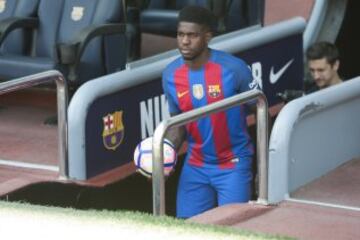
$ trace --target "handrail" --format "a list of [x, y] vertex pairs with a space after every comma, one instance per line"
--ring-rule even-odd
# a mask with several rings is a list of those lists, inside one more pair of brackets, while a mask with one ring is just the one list
[[268, 106], [266, 97], [262, 91], [258, 90], [251, 90], [222, 100], [197, 109], [192, 110], [175, 116], [161, 122], [156, 129], [153, 136], [153, 182], [153, 215], [165, 215], [165, 190], [163, 166], [163, 142], [166, 132], [173, 127], [178, 127], [214, 113], [236, 106], [254, 99], [257, 98], [257, 152], [259, 171], [259, 196], [257, 202], [261, 204], [267, 204], [268, 194]]
[[32, 87], [41, 84], [50, 82], [55, 80], [57, 87], [57, 101], [58, 123], [58, 130], [59, 140], [58, 144], [59, 164], [59, 173], [61, 178], [67, 178], [68, 148], [67, 118], [67, 114], [68, 92], [67, 83], [63, 75], [59, 71], [53, 70], [44, 72], [19, 78], [1, 83], [0, 84], [0, 95], [7, 93]]
[[303, 34], [303, 48], [305, 52], [309, 46], [314, 42], [315, 42], [318, 37], [320, 30], [320, 29], [325, 18], [325, 17], [329, 2], [328, 0], [316, 0], [315, 2], [305, 30]]

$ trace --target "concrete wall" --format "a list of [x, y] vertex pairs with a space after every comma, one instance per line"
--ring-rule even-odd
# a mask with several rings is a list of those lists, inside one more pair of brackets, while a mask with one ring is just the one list
[[292, 101], [283, 108], [280, 113], [274, 124], [269, 143], [269, 202], [274, 203], [281, 201], [290, 193], [300, 187], [321, 176], [340, 165], [360, 155], [360, 77], [358, 77], [340, 84], [314, 93]]

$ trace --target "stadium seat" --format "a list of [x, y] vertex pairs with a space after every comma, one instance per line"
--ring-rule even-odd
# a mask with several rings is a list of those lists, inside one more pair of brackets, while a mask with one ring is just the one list
[[27, 18], [36, 16], [37, 8], [39, 0], [8, 0], [6, 1], [0, 1], [0, 45], [1, 43], [0, 53], [1, 55], [6, 54], [27, 54], [31, 49], [32, 31], [27, 29], [20, 29], [12, 31], [17, 24], [24, 24], [27, 20], [32, 21]]
[[[16, 54], [0, 56], [0, 79], [12, 79], [53, 69], [56, 69], [63, 73], [67, 79], [70, 86], [74, 88], [89, 80], [124, 68], [126, 61], [126, 40], [124, 19], [123, 6], [122, 0], [40, 0], [37, 12], [36, 24], [31, 26], [36, 34], [33, 45], [32, 55], [24, 55]], [[23, 24], [16, 27], [25, 27]]]
[[166, 9], [167, 7], [167, 3], [168, 5], [170, 1], [162, 0], [150, 0], [147, 7], [150, 9]]
[[212, 3], [212, 1], [210, 0], [177, 0], [175, 4], [176, 5], [176, 9], [179, 10], [184, 7], [190, 5], [196, 5], [205, 7], [211, 9]]
[[173, 3], [171, 1], [159, 0], [151, 0], [147, 8], [143, 10], [140, 14], [140, 24], [141, 32], [148, 33], [156, 34], [174, 37], [176, 36], [177, 22], [177, 17], [180, 9], [188, 5], [197, 5], [207, 7], [208, 9], [212, 9], [212, 0], [178, 0]]
[[229, 32], [233, 31], [250, 26], [256, 24], [261, 24], [261, 19], [262, 13], [264, 6], [264, 0], [226, 0], [226, 12], [224, 18], [224, 27], [225, 27], [224, 31]]

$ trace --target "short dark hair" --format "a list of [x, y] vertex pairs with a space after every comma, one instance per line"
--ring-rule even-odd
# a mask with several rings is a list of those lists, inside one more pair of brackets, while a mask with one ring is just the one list
[[330, 42], [322, 41], [323, 42], [318, 42], [310, 46], [306, 52], [306, 54], [308, 61], [311, 60], [316, 60], [324, 58], [332, 65], [338, 60], [339, 60], [339, 52], [336, 46]]
[[191, 5], [187, 6], [186, 6], [180, 10], [178, 18], [178, 24], [181, 22], [186, 22], [195, 23], [201, 25], [208, 28], [209, 30], [213, 32], [216, 30], [216, 26], [217, 22], [215, 15], [208, 9], [200, 6], [196, 6]]

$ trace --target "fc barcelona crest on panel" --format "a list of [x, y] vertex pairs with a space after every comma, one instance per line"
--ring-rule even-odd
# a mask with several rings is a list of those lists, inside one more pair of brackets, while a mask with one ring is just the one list
[[210, 97], [215, 98], [219, 97], [221, 93], [220, 85], [209, 85], [208, 88], [208, 93]]
[[116, 148], [120, 145], [123, 140], [124, 136], [124, 127], [122, 119], [123, 111], [117, 111], [115, 112], [107, 115], [103, 117], [103, 120], [104, 128], [102, 136], [103, 136], [103, 142], [106, 149], [112, 150], [116, 150]]

